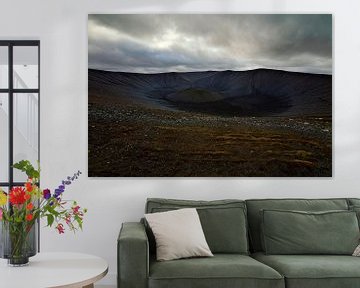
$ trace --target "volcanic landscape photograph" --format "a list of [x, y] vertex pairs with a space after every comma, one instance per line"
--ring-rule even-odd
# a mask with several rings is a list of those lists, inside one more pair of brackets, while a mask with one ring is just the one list
[[91, 14], [88, 19], [88, 172], [91, 177], [332, 177], [332, 14], [326, 14]]

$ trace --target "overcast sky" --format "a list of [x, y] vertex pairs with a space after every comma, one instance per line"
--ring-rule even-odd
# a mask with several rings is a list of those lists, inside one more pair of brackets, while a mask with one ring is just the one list
[[146, 73], [200, 71], [209, 70], [245, 70], [259, 68], [269, 68], [303, 72], [332, 74], [332, 16], [328, 14], [318, 15], [235, 15], [201, 15], [183, 14], [171, 15], [167, 14], [157, 15], [125, 15], [95, 14], [89, 16], [88, 30], [89, 44], [89, 68], [114, 71]]

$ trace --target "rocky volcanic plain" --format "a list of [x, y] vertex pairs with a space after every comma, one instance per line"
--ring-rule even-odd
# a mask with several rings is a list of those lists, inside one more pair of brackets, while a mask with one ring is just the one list
[[89, 69], [89, 176], [96, 177], [149, 176], [156, 177], [167, 176], [220, 177], [224, 176], [233, 177], [245, 176], [272, 177], [294, 176], [301, 177], [332, 177], [332, 80], [330, 75], [322, 75], [261, 69], [248, 71], [215, 71], [180, 73], [143, 74], [117, 72], [111, 72]]

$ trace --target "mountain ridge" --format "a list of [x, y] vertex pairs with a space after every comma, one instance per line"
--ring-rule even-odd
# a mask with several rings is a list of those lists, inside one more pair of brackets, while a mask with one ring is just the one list
[[303, 74], [320, 75], [332, 76], [332, 74], [320, 73], [301, 72], [297, 71], [290, 71], [282, 69], [264, 68], [257, 68], [245, 70], [234, 70], [230, 69], [222, 70], [211, 70], [191, 71], [181, 71], [183, 72], [177, 71], [165, 72], [149, 73], [133, 72], [119, 71], [115, 71], [105, 70], [94, 68], [88, 68], [88, 71], [92, 71], [112, 73], [136, 74], [146, 75], [167, 74], [181, 74], [196, 73], [217, 72], [242, 72], [257, 71], [261, 70], [266, 71], [275, 71], [291, 73], [299, 74]]
[[89, 69], [89, 94], [102, 92], [117, 97], [130, 100], [141, 105], [149, 105], [161, 109], [175, 109], [201, 113], [218, 114], [224, 116], [332, 116], [332, 75], [318, 74], [259, 68], [251, 70], [241, 71], [226, 70], [220, 71], [176, 72], [154, 73], [139, 73], [117, 72]]

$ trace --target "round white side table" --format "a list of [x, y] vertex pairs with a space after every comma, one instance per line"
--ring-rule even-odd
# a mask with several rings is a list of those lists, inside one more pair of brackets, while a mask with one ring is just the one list
[[7, 260], [3, 259], [0, 260], [0, 287], [13, 288], [80, 288], [80, 287], [93, 288], [93, 284], [105, 276], [108, 271], [108, 265], [106, 261], [99, 257], [85, 254], [64, 252], [64, 253], [56, 252], [58, 253], [39, 253], [35, 256], [30, 258], [29, 266], [17, 267], [11, 267], [7, 266]]

